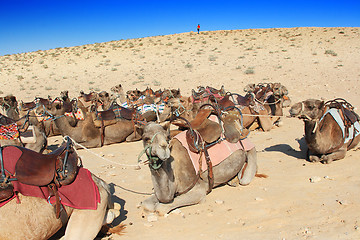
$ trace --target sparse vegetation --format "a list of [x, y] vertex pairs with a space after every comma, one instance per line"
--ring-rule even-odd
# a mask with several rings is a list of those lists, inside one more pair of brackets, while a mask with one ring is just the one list
[[333, 56], [337, 56], [337, 52], [336, 54], [333, 50], [327, 50], [326, 49], [325, 54]]
[[254, 74], [255, 72], [254, 73], [254, 68], [252, 67], [250, 67], [246, 69], [244, 73], [248, 75], [250, 74]]
[[189, 63], [188, 62], [185, 66], [185, 68], [192, 69], [193, 67], [193, 65]]

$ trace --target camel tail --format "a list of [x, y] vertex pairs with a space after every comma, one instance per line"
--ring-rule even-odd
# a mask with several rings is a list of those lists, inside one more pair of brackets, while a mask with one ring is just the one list
[[264, 174], [260, 174], [256, 173], [255, 176], [255, 177], [262, 178], [268, 178], [268, 175]]
[[120, 235], [124, 235], [125, 233], [124, 229], [125, 231], [126, 225], [124, 224], [120, 224], [114, 227], [112, 227], [112, 225], [107, 224], [102, 227], [101, 232], [107, 235], [114, 234]]

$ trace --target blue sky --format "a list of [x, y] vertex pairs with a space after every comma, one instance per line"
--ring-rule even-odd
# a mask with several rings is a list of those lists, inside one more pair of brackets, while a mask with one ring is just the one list
[[360, 0], [347, 1], [320, 0], [264, 1], [210, 1], [183, 0], [173, 1], [164, 1], [156, 0], [142, 1], [104, 0], [98, 1], [86, 0], [0, 0], [0, 55], [10, 54], [49, 49], [60, 47], [67, 47], [117, 40], [196, 31], [196, 26], [200, 23], [202, 31], [244, 29], [255, 28], [313, 27], [360, 27]]

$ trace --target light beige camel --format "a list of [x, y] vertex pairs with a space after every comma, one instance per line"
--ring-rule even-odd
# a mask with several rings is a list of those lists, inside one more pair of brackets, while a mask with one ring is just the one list
[[[56, 218], [54, 208], [44, 199], [33, 197], [24, 196], [19, 193], [20, 204], [14, 199], [0, 208], [0, 240], [24, 239], [31, 240], [46, 240], [56, 233], [62, 226], [61, 220]], [[98, 205], [96, 210], [90, 210], [76, 209], [65, 206], [66, 211], [69, 217], [65, 233], [63, 239], [68, 240], [85, 240], [94, 239], [99, 232], [102, 226], [106, 224], [110, 224], [114, 219], [120, 215], [118, 203], [115, 207], [111, 199], [109, 186], [102, 180], [92, 174], [92, 177], [99, 190], [101, 202]]]
[[[197, 175], [190, 159], [187, 151], [176, 137], [170, 140], [169, 133], [167, 129], [156, 123], [148, 123], [143, 130], [143, 142], [145, 151], [150, 159], [149, 164], [155, 194], [141, 203], [145, 211], [156, 212], [160, 215], [165, 214], [176, 208], [196, 204], [204, 199], [209, 189], [208, 176], [208, 170], [204, 171], [201, 176]], [[214, 187], [227, 182], [238, 176], [241, 185], [247, 185], [254, 178], [257, 168], [257, 162], [255, 147], [247, 152], [241, 150], [237, 150], [219, 164], [213, 167]]]
[[[360, 131], [359, 118], [356, 114], [352, 115], [355, 120], [350, 128], [346, 130], [346, 126], [341, 127], [341, 125], [346, 125], [341, 117], [336, 122], [337, 114], [339, 105], [331, 103], [326, 105], [323, 100], [309, 99], [295, 104], [294, 104], [289, 111], [292, 117], [298, 117], [304, 121], [305, 125], [305, 139], [308, 146], [308, 157], [311, 162], [317, 162], [330, 163], [335, 160], [343, 159], [345, 157], [347, 150], [354, 148], [360, 141], [360, 134], [356, 131]], [[358, 129], [350, 131], [352, 126]], [[340, 108], [341, 106], [343, 103], [340, 103]], [[346, 114], [342, 115], [346, 117]]]

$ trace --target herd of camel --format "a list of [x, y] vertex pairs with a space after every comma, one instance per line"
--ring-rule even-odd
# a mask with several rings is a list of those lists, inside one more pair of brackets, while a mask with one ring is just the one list
[[[95, 148], [110, 144], [142, 140], [153, 183], [154, 194], [141, 203], [145, 211], [163, 215], [179, 207], [197, 204], [216, 186], [223, 184], [234, 186], [249, 184], [254, 177], [267, 177], [257, 173], [257, 160], [255, 147], [247, 137], [251, 130], [269, 131], [281, 122], [284, 108], [290, 107], [291, 103], [286, 87], [279, 83], [247, 84], [243, 95], [211, 87], [198, 87], [192, 91], [191, 96], [182, 96], [179, 89], [153, 90], [147, 87], [143, 92], [137, 89], [125, 92], [120, 84], [112, 88], [110, 93], [104, 91], [85, 93], [81, 91], [78, 97], [70, 98], [67, 91], [61, 92], [58, 98], [36, 98], [31, 102], [18, 102], [15, 96], [10, 95], [0, 98], [3, 113], [0, 117], [1, 132], [0, 143], [5, 150], [7, 146], [18, 146], [17, 149], [30, 149], [33, 153], [33, 162], [38, 158], [53, 156], [47, 150], [47, 138], [56, 135], [69, 136], [70, 147], [80, 145], [87, 148]], [[104, 225], [112, 222], [119, 214], [119, 209], [112, 203], [108, 185], [96, 176], [90, 176], [99, 189], [100, 201], [96, 210], [78, 209], [63, 204], [62, 210], [67, 213], [66, 221], [61, 220], [46, 200], [16, 194], [8, 198], [1, 199], [1, 189], [11, 185], [9, 180], [14, 173], [6, 172], [2, 163], [0, 174], [0, 216], [10, 216], [9, 219], [0, 218], [0, 239], [47, 239], [67, 223], [65, 239], [93, 239]], [[336, 99], [326, 102], [314, 99], [309, 99], [292, 105], [289, 111], [291, 117], [297, 117], [303, 120], [305, 125], [305, 140], [308, 146], [307, 157], [309, 161], [327, 163], [344, 158], [348, 150], [355, 147], [360, 141], [360, 118], [354, 111], [352, 105], [343, 99]], [[10, 226], [20, 226], [24, 228], [14, 232]], [[74, 151], [67, 149], [66, 156], [71, 155]], [[0, 153], [2, 162], [6, 160]], [[8, 202], [2, 206], [1, 201]]]

